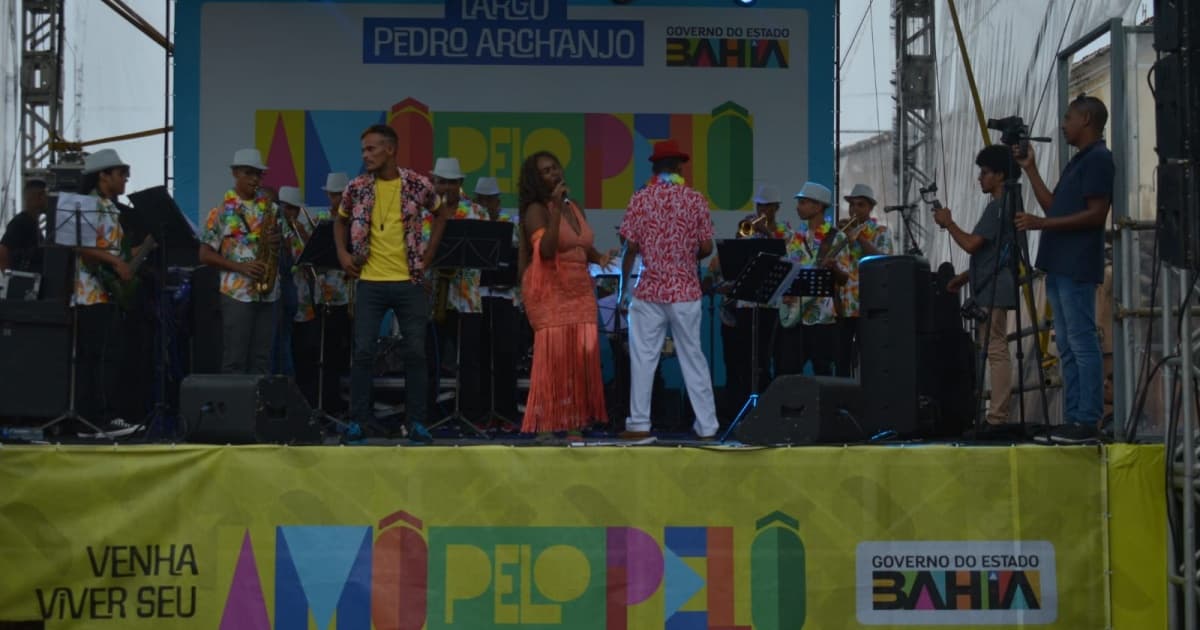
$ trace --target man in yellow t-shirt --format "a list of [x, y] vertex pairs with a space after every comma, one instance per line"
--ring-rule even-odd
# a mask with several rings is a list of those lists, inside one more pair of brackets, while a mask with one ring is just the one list
[[[398, 137], [393, 129], [385, 125], [373, 125], [360, 136], [365, 173], [352, 180], [345, 189], [333, 228], [341, 268], [352, 278], [358, 278], [355, 300], [354, 343], [351, 379], [351, 420], [345, 436], [349, 443], [361, 439], [361, 427], [373, 419], [372, 397], [374, 352], [380, 324], [387, 311], [393, 311], [402, 336], [402, 353], [405, 367], [406, 415], [410, 439], [424, 443], [432, 440], [424, 426], [428, 400], [428, 370], [425, 353], [425, 336], [431, 310], [423, 276], [439, 245], [446, 221], [454, 209], [435, 207], [437, 199], [432, 183], [423, 175], [397, 166]], [[422, 234], [422, 216], [432, 210], [436, 214], [427, 240]]]

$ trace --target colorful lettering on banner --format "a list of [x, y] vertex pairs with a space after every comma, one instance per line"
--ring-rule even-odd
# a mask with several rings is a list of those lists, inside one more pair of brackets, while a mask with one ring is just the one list
[[1058, 614], [1057, 574], [1054, 545], [1045, 541], [1014, 541], [910, 541], [862, 542], [857, 547], [857, 616], [861, 623], [875, 625], [1053, 624]]
[[[323, 629], [336, 617], [338, 630], [442, 630], [512, 627], [631, 630], [631, 612], [661, 594], [662, 627], [671, 630], [752, 630], [750, 625], [737, 625], [734, 529], [730, 527], [663, 527], [661, 541], [648, 532], [633, 527], [430, 527], [426, 534], [421, 521], [403, 511], [380, 520], [378, 533], [365, 526], [279, 526], [275, 530], [274, 625], [275, 630], [307, 630], [310, 617]], [[795, 519], [777, 511], [760, 521], [750, 556], [751, 600], [755, 630], [795, 630], [803, 627], [806, 601], [804, 554]], [[248, 531], [236, 562], [220, 629], [257, 628], [269, 617], [261, 605], [265, 600]]]
[[718, 209], [749, 209], [754, 183], [754, 121], [750, 112], [734, 102], [723, 103], [707, 113], [554, 113], [434, 112], [415, 98], [402, 99], [385, 112], [265, 110], [256, 113], [257, 143], [269, 160], [265, 186], [299, 185], [306, 193], [306, 203], [319, 207], [326, 203], [320, 188], [328, 171], [359, 172], [362, 162], [352, 139], [368, 125], [385, 121], [404, 140], [399, 150], [399, 165], [428, 173], [436, 156], [457, 156], [467, 178], [466, 187], [469, 191], [478, 177], [497, 177], [505, 207], [516, 207], [520, 167], [525, 156], [540, 150], [550, 150], [563, 162], [567, 181], [583, 187], [579, 194], [587, 209], [624, 209], [633, 193], [652, 175], [648, 159], [653, 142], [671, 137], [692, 157], [684, 167], [684, 177], [708, 198], [711, 207]]

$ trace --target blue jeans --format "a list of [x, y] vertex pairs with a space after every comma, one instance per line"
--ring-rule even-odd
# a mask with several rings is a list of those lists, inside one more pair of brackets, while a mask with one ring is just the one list
[[1059, 352], [1064, 390], [1064, 421], [1093, 424], [1100, 420], [1103, 410], [1103, 372], [1101, 348], [1095, 318], [1096, 284], [1078, 282], [1066, 276], [1050, 273], [1046, 279], [1046, 292], [1052, 308], [1056, 343]]
[[394, 311], [402, 337], [402, 353], [405, 369], [406, 417], [409, 422], [425, 422], [428, 391], [428, 367], [426, 363], [425, 342], [430, 306], [424, 290], [413, 282], [381, 282], [360, 280], [357, 285], [354, 321], [354, 344], [351, 380], [351, 418], [362, 425], [373, 420], [372, 396], [376, 341], [379, 335], [381, 321], [388, 310]]

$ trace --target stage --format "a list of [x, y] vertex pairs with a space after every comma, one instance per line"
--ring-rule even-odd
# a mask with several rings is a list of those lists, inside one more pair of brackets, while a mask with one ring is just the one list
[[761, 448], [665, 441], [645, 447], [432, 446], [419, 448], [158, 445], [0, 446], [0, 482], [6, 491], [0, 514], [0, 538], [6, 570], [0, 576], [0, 621], [46, 619], [47, 628], [394, 629], [444, 628], [767, 629], [998, 625], [1068, 628], [1165, 628], [1166, 582], [1163, 449], [1152, 445], [1042, 446], [894, 445]]

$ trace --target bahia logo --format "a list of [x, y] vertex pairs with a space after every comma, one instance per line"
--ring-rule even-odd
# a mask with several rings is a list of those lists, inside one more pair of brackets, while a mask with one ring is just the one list
[[891, 541], [859, 543], [856, 555], [856, 606], [858, 622], [867, 625], [1036, 625], [1054, 623], [1057, 618], [1057, 602], [1055, 552], [1052, 544], [1045, 541]]
[[735, 557], [748, 555], [735, 552], [733, 527], [671, 526], [662, 529], [661, 541], [646, 531], [632, 527], [426, 527], [420, 520], [402, 510], [380, 520], [377, 530], [370, 526], [278, 526], [275, 533], [274, 624], [270, 620], [249, 531], [244, 536], [222, 616], [220, 630], [307, 630], [313, 620], [317, 628], [345, 630], [417, 630], [512, 628], [567, 628], [573, 630], [629, 630], [631, 609], [662, 591], [664, 630], [800, 630], [806, 616], [805, 555], [796, 520], [778, 511], [759, 519], [749, 553], [752, 626], [736, 624]]

